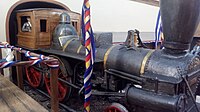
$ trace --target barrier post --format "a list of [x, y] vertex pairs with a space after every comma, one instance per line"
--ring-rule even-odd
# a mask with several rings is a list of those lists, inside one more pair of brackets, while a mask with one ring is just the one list
[[[16, 66], [17, 78], [17, 84], [19, 88], [23, 90], [24, 89], [23, 82], [23, 77], [22, 70], [22, 66], [18, 65], [20, 66]], [[16, 51], [15, 53], [16, 57], [16, 60], [21, 60], [21, 53], [20, 53]]]
[[[58, 94], [58, 67], [55, 68], [51, 67], [50, 70], [51, 74], [50, 75], [50, 80], [51, 94], [51, 111], [54, 112], [58, 112], [59, 107]], [[53, 65], [57, 65], [60, 63], [56, 61], [52, 61], [54, 62], [51, 62], [48, 64]]]

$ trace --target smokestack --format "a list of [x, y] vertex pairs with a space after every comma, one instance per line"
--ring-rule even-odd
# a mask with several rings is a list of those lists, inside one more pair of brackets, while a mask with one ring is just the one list
[[196, 30], [196, 28], [199, 22], [198, 20], [199, 18], [200, 4], [200, 0], [160, 0], [160, 8], [162, 20], [162, 24], [164, 36], [164, 40], [163, 45], [165, 48], [164, 52], [165, 51], [168, 53], [182, 53], [189, 49], [193, 36]]

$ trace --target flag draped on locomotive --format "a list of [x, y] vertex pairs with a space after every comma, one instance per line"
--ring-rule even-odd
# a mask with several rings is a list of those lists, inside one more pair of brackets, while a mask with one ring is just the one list
[[[95, 34], [95, 45], [96, 49], [95, 53], [96, 57], [92, 79], [93, 87], [94, 90], [108, 93], [112, 92], [124, 94], [121, 90], [125, 91], [126, 106], [129, 111], [144, 112], [181, 112], [185, 111], [190, 112], [198, 112], [197, 106], [195, 100], [196, 87], [198, 86], [198, 78], [200, 74], [200, 56], [196, 53], [189, 52], [190, 44], [198, 23], [200, 3], [200, 0], [160, 0], [160, 9], [162, 17], [162, 24], [164, 36], [165, 38], [163, 43], [164, 49], [160, 50], [153, 50], [127, 46], [126, 44], [116, 45], [112, 45], [112, 34], [108, 33], [100, 34]], [[70, 24], [70, 17], [66, 14], [62, 14], [59, 25], [55, 29], [53, 36], [51, 47], [47, 49], [41, 48], [38, 51], [50, 55], [54, 55], [60, 60], [61, 64], [60, 72], [64, 78], [60, 78], [67, 81], [67, 95], [69, 96], [72, 88], [78, 89], [81, 94], [83, 83], [83, 77], [85, 69], [85, 50], [82, 38], [78, 36], [74, 28]], [[45, 67], [39, 67], [43, 70]], [[60, 92], [66, 92], [65, 90]]]

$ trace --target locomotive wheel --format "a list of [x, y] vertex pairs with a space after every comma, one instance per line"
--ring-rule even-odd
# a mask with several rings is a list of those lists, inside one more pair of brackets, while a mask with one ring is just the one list
[[[71, 87], [64, 84], [63, 82], [59, 81], [58, 82], [58, 98], [60, 102], [66, 102], [68, 100], [71, 93]], [[62, 61], [57, 57], [53, 56], [51, 57], [57, 58], [60, 63], [59, 69], [58, 72], [58, 78], [62, 79], [69, 82], [72, 82], [71, 79], [68, 74], [66, 74], [67, 72], [65, 68], [64, 63], [62, 63]], [[46, 88], [49, 94], [51, 94], [50, 81], [50, 74], [46, 73], [45, 78], [45, 82]]]
[[25, 67], [25, 71], [26, 73], [27, 79], [30, 85], [35, 88], [42, 87], [44, 84], [44, 80], [42, 72], [41, 72], [34, 67], [38, 67], [39, 69], [40, 65], [34, 65], [36, 66], [31, 66]]
[[106, 108], [105, 112], [128, 112], [128, 110], [122, 105], [118, 103], [113, 103], [108, 107]]

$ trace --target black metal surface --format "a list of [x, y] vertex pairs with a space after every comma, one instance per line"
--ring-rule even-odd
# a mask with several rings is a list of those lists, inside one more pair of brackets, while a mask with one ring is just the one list
[[95, 91], [96, 90], [92, 91], [92, 95], [99, 96], [110, 96], [121, 97], [125, 97], [125, 93], [115, 92], [109, 92]]
[[96, 48], [99, 48], [100, 46], [107, 45], [112, 45], [113, 39], [113, 34], [108, 32], [109, 33], [104, 32], [106, 33], [94, 33], [95, 43]]
[[129, 78], [137, 80], [141, 82], [145, 81], [144, 80], [143, 78], [130, 74], [116, 70], [112, 69], [110, 69], [108, 70], [117, 74], [122, 75]]
[[[102, 61], [104, 60], [104, 56], [106, 52], [112, 45], [111, 43], [112, 39], [111, 35], [108, 33], [102, 33], [104, 34], [99, 34], [95, 36], [95, 40], [97, 44], [96, 46], [95, 57], [96, 55], [95, 60], [95, 61], [100, 62], [98, 61]], [[82, 44], [80, 39], [78, 38], [75, 39], [73, 39], [64, 50], [67, 55], [72, 55], [69, 57], [73, 57], [78, 58], [84, 60], [85, 60], [85, 48], [83, 45], [81, 48], [78, 54], [77, 52], [79, 48]], [[104, 37], [107, 35], [109, 37]], [[107, 43], [104, 43], [105, 42]]]
[[[132, 105], [136, 105], [137, 108], [142, 108], [144, 109], [143, 112], [145, 111], [146, 112], [150, 111], [153, 112], [183, 112], [184, 108], [183, 101], [184, 103], [184, 95], [179, 95], [173, 96], [162, 94], [156, 94], [152, 92], [139, 89], [138, 89], [134, 87], [130, 87], [127, 92], [126, 96], [127, 102], [131, 104]], [[145, 110], [145, 108], [148, 109], [150, 110]], [[137, 109], [136, 111], [138, 112]]]
[[149, 51], [150, 50], [145, 49], [132, 47], [132, 49], [125, 47], [121, 45], [117, 45], [119, 46], [115, 46], [111, 51], [108, 56], [108, 58], [106, 62], [106, 69], [113, 69], [128, 73], [134, 75], [140, 75], [140, 71], [142, 64], [142, 62], [144, 58]]
[[200, 2], [199, 0], [160, 0], [160, 8], [162, 20], [162, 24], [164, 36], [164, 40], [163, 44], [166, 49], [176, 50], [177, 51], [172, 53], [178, 53], [176, 52], [183, 51], [189, 49], [191, 41], [197, 26], [199, 22], [199, 18]]
[[81, 89], [81, 88], [67, 81], [60, 78], [58, 78], [58, 80], [67, 85], [72, 87], [76, 89]]
[[134, 33], [136, 33], [132, 30], [129, 30], [128, 33], [125, 43], [125, 46], [129, 48], [132, 47], [136, 46], [134, 44]]
[[143, 83], [139, 81], [125, 76], [121, 75], [118, 74], [107, 70], [105, 70], [106, 73], [110, 73], [109, 74], [120, 78], [125, 79], [134, 83], [141, 84]]
[[[189, 72], [190, 64], [193, 62], [197, 63], [197, 65], [200, 64], [200, 61], [197, 61], [195, 58], [193, 54], [188, 53], [187, 55], [183, 56], [178, 56], [180, 57], [174, 56], [170, 56], [165, 54], [161, 51], [155, 51], [151, 57], [147, 65], [146, 66], [146, 74], [149, 75], [152, 73], [153, 74], [152, 77], [155, 73], [155, 75], [162, 75], [164, 77], [161, 79], [165, 80], [168, 80], [174, 82], [180, 82], [180, 80], [182, 80], [180, 73], [181, 74], [187, 71], [188, 72]], [[194, 69], [197, 67], [193, 67], [190, 69]], [[157, 76], [153, 77], [155, 78]], [[167, 78], [164, 78], [165, 77]]]
[[187, 78], [182, 75], [182, 77], [185, 82], [188, 89], [190, 95], [192, 99], [193, 103], [195, 106], [197, 112], [200, 112], [197, 105], [195, 97], [189, 83], [187, 79], [185, 79]]
[[135, 29], [135, 31], [137, 35], [138, 38], [137, 39], [139, 43], [138, 42], [139, 46], [140, 47], [146, 48], [148, 47], [144, 44], [143, 43], [140, 37], [140, 32], [139, 31]]
[[[70, 58], [84, 61], [85, 59], [86, 58], [82, 55], [81, 55], [74, 53], [66, 53], [62, 51], [58, 50], [50, 49], [40, 49], [38, 50], [46, 53], [53, 54], [64, 57], [66, 57]], [[103, 62], [103, 60], [97, 58], [96, 57], [95, 62], [99, 63], [97, 62]]]
[[128, 80], [138, 84], [142, 84], [144, 80], [144, 79], [141, 78], [133, 75], [132, 74], [128, 74], [123, 72], [111, 69], [109, 70], [105, 70], [105, 72], [113, 75], [117, 77], [121, 77], [120, 78]]

